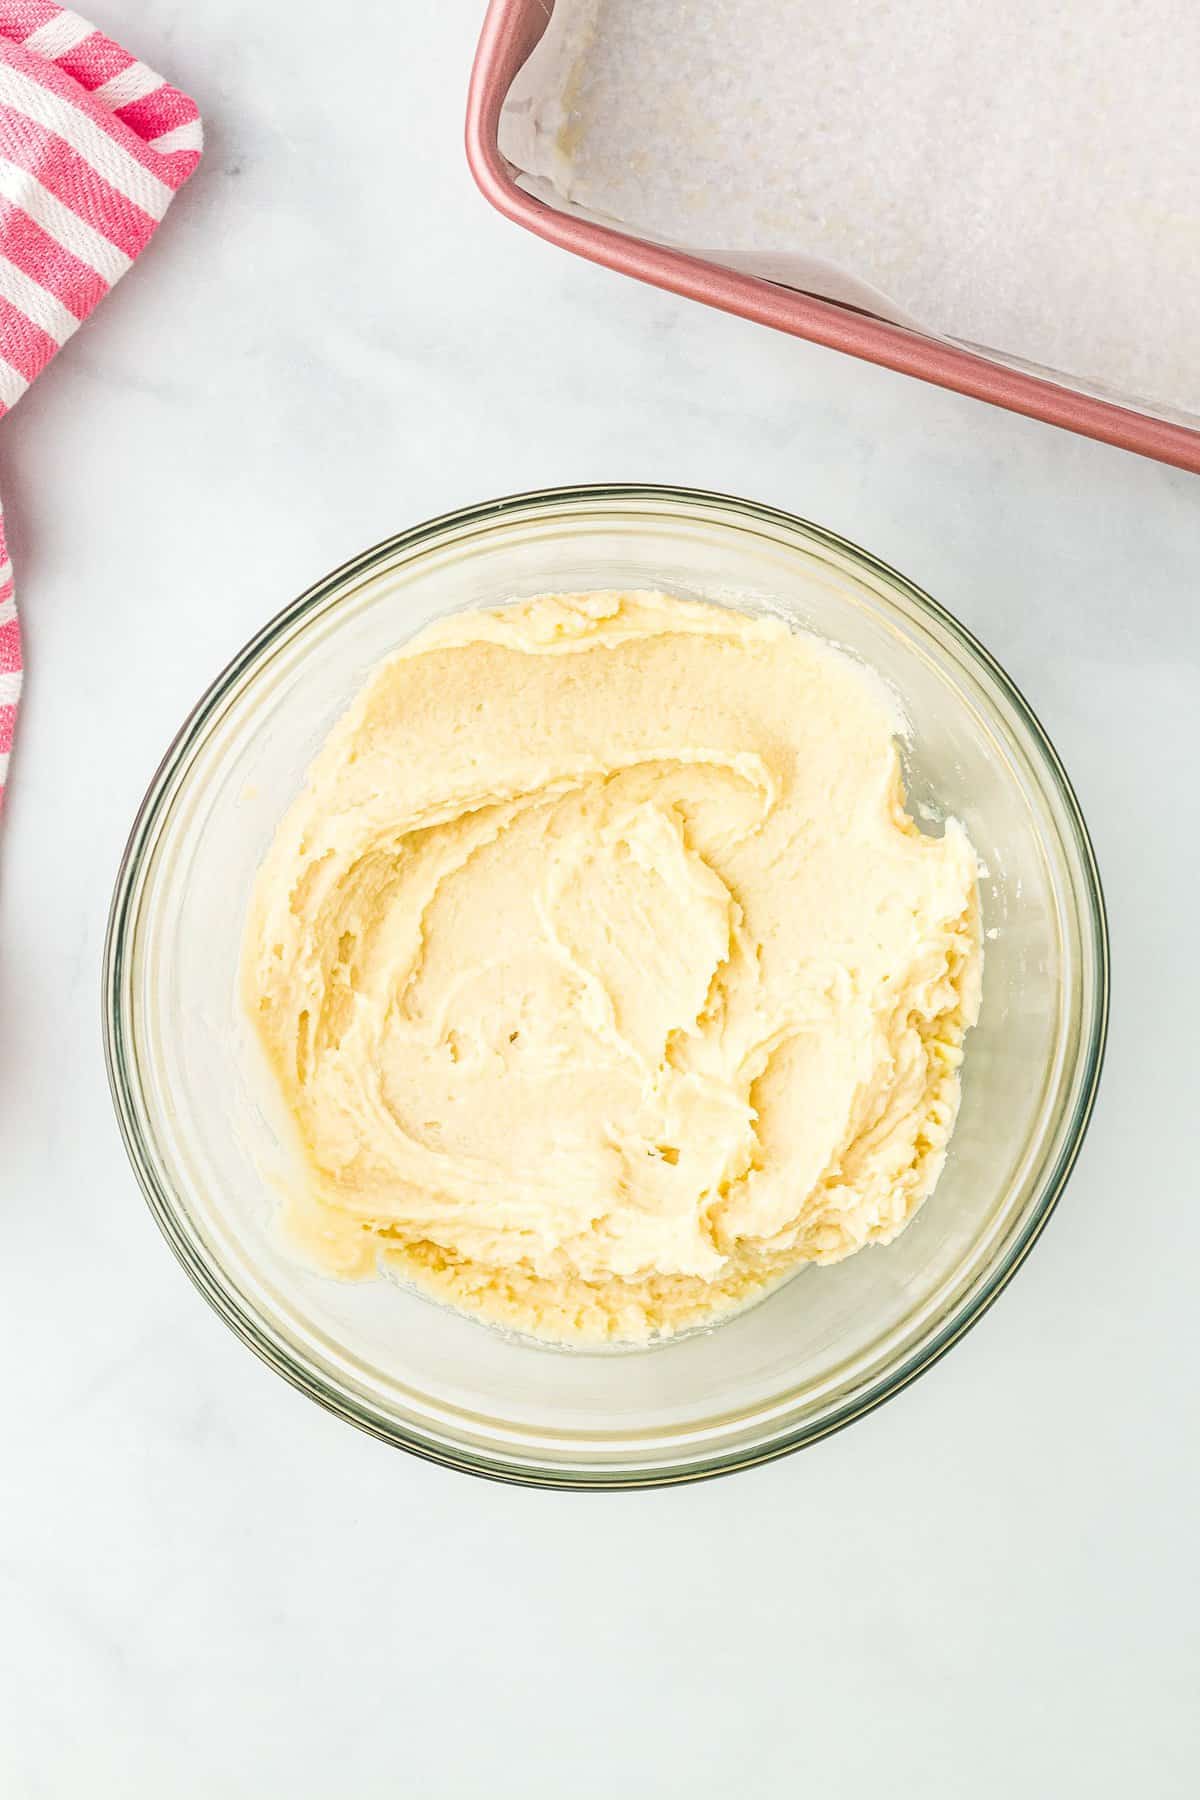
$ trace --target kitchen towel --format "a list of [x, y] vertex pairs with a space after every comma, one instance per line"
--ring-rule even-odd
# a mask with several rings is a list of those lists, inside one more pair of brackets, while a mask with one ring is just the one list
[[[197, 108], [189, 99], [75, 13], [46, 0], [0, 0], [0, 417], [6, 412], [148, 243], [171, 200], [199, 161], [203, 136]], [[0, 510], [0, 808], [3, 802], [23, 667], [12, 574]]]

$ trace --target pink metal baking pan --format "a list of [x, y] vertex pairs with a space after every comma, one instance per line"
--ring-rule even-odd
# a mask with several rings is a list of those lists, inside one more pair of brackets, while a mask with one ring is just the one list
[[483, 26], [470, 82], [466, 127], [467, 156], [473, 175], [485, 197], [508, 218], [561, 247], [630, 276], [795, 335], [1040, 420], [1200, 474], [1200, 430], [1068, 389], [1045, 377], [996, 364], [984, 356], [763, 279], [744, 275], [691, 255], [563, 214], [523, 191], [498, 146], [500, 112], [513, 79], [546, 28], [554, 0], [491, 0]]

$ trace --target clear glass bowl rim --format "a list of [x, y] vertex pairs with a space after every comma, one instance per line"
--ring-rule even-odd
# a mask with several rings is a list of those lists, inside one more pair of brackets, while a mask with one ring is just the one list
[[[1110, 1004], [1110, 942], [1102, 884], [1086, 823], [1065, 769], [1040, 721], [1017, 685], [973, 634], [943, 606], [892, 567], [840, 535], [782, 509], [718, 492], [660, 484], [600, 483], [532, 490], [456, 509], [389, 536], [331, 571], [266, 622], [211, 683], [173, 738], [139, 807], [117, 871], [101, 967], [104, 1053], [110, 1089], [126, 1153], [156, 1223], [195, 1286], [236, 1335], [292, 1385], [347, 1422], [424, 1460], [509, 1484], [575, 1491], [613, 1491], [691, 1483], [778, 1459], [833, 1434], [896, 1395], [947, 1353], [996, 1301], [1039, 1238], [1072, 1172], [1093, 1112], [1104, 1059]], [[139, 1118], [136, 1058], [122, 996], [144, 875], [193, 748], [212, 721], [252, 678], [257, 661], [344, 588], [343, 598], [389, 559], [492, 526], [606, 512], [617, 517], [641, 507], [660, 517], [714, 515], [729, 527], [764, 525], [836, 554], [902, 594], [920, 612], [926, 612], [999, 687], [1015, 710], [1073, 828], [1084, 876], [1082, 929], [1090, 934], [1095, 964], [1095, 991], [1079, 1053], [1086, 1066], [1061, 1151], [1009, 1249], [974, 1293], [916, 1351], [836, 1412], [759, 1447], [676, 1470], [572, 1471], [557, 1467], [538, 1472], [447, 1448], [382, 1419], [288, 1352], [287, 1346], [222, 1279], [221, 1272], [199, 1248], [176, 1199], [161, 1180]]]

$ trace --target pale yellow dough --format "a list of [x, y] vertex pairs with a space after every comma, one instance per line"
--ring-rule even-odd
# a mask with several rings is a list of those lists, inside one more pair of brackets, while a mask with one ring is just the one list
[[893, 707], [881, 682], [847, 656], [776, 621], [649, 592], [552, 596], [435, 623], [378, 670], [318, 755], [257, 877], [244, 943], [244, 997], [304, 1146], [308, 1180], [286, 1205], [286, 1226], [327, 1269], [361, 1277], [386, 1262], [424, 1291], [496, 1323], [559, 1341], [636, 1341], [712, 1319], [741, 1305], [803, 1262], [832, 1262], [898, 1234], [937, 1181], [957, 1112], [963, 1036], [978, 1010], [980, 960], [976, 860], [959, 824], [923, 836], [905, 813]]

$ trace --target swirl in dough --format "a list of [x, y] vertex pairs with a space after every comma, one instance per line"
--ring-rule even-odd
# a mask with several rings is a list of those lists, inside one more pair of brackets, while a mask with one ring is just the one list
[[286, 1205], [287, 1229], [328, 1269], [363, 1276], [386, 1262], [423, 1290], [489, 1320], [558, 1341], [635, 1341], [721, 1316], [805, 1262], [831, 1262], [897, 1235], [936, 1182], [956, 1116], [963, 1035], [978, 1011], [980, 954], [975, 856], [959, 824], [924, 836], [905, 813], [893, 708], [880, 681], [849, 657], [776, 621], [647, 592], [551, 596], [439, 621], [378, 669], [318, 755], [258, 875], [244, 940], [244, 999], [300, 1134], [308, 1177]]

